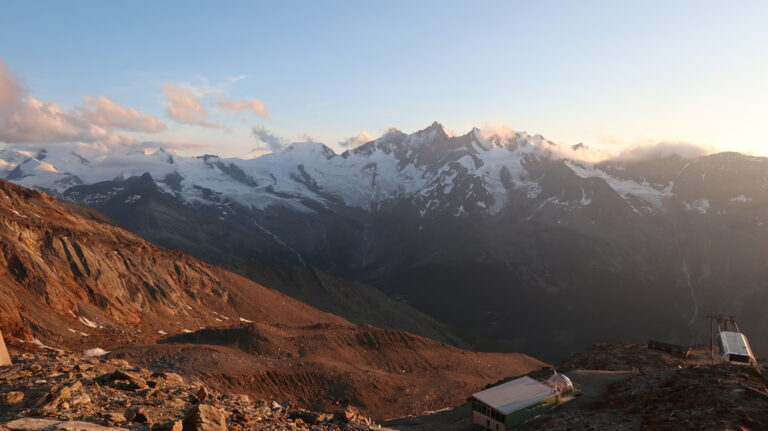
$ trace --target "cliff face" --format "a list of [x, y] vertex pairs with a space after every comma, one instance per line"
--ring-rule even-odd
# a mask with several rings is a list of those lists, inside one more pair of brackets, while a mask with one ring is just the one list
[[96, 212], [59, 202], [43, 194], [0, 181], [0, 281], [3, 287], [0, 297], [0, 327], [7, 335], [29, 341], [35, 336], [61, 346], [89, 344], [89, 338], [105, 335], [103, 342], [119, 343], [140, 336], [145, 341], [166, 333], [181, 332], [228, 321], [255, 320], [277, 324], [300, 325], [322, 322], [349, 325], [345, 320], [317, 310], [274, 291], [174, 250], [163, 249], [117, 227]]

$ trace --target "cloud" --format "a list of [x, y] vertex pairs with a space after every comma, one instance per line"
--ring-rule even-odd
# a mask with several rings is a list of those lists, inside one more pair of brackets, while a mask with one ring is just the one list
[[337, 143], [341, 148], [353, 147], [353, 148], [376, 139], [371, 135], [366, 132], [367, 131], [362, 131], [361, 133], [355, 136], [343, 140]]
[[272, 152], [276, 152], [287, 146], [289, 142], [285, 139], [274, 134], [262, 127], [253, 127], [252, 132], [256, 139], [264, 145], [253, 149], [250, 151], [253, 152], [268, 150]]
[[70, 109], [66, 109], [55, 103], [40, 100], [28, 94], [19, 83], [18, 79], [9, 73], [4, 64], [0, 59], [0, 135], [0, 142], [11, 144], [61, 144], [65, 143], [84, 144], [95, 147], [134, 146], [141, 146], [143, 142], [129, 135], [115, 133], [113, 129], [138, 130], [160, 129], [160, 123], [153, 117], [131, 108], [121, 106], [106, 98], [85, 98], [85, 102], [91, 106]]
[[260, 100], [254, 99], [242, 99], [230, 101], [224, 100], [219, 101], [218, 105], [221, 109], [231, 111], [244, 112], [249, 111], [256, 115], [266, 119], [269, 118], [267, 107]]
[[19, 99], [23, 93], [23, 89], [18, 81], [8, 70], [4, 62], [0, 58], [0, 112], [4, 111], [12, 107]]
[[10, 143], [52, 143], [66, 141], [94, 142], [98, 140], [121, 140], [124, 138], [109, 137], [110, 133], [106, 129], [90, 124], [79, 115], [76, 111], [66, 110], [54, 103], [45, 102], [30, 96], [27, 96], [15, 103], [10, 110], [0, 117], [0, 141]]
[[710, 154], [716, 151], [713, 147], [682, 142], [659, 142], [661, 143], [643, 144], [625, 148], [617, 155], [612, 158], [616, 160], [631, 161], [640, 161], [665, 158], [673, 156], [678, 156], [684, 158], [693, 158], [704, 155]]
[[218, 124], [208, 121], [209, 114], [200, 101], [201, 97], [188, 90], [174, 83], [170, 83], [165, 86], [163, 90], [168, 102], [166, 112], [173, 119], [178, 122], [212, 128], [222, 128]]
[[118, 104], [104, 96], [97, 97], [85, 96], [84, 99], [85, 103], [91, 106], [82, 108], [82, 116], [87, 120], [94, 124], [105, 128], [132, 131], [154, 133], [168, 129], [166, 125], [152, 115], [143, 113], [133, 108], [123, 106]]

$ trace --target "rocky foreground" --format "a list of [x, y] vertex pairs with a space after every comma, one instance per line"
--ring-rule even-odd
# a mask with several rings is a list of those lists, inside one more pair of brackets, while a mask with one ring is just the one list
[[198, 381], [190, 381], [175, 373], [157, 372], [134, 366], [125, 360], [100, 358], [54, 352], [24, 353], [15, 355], [13, 365], [0, 367], [0, 431], [45, 430], [78, 431], [125, 430], [174, 431], [299, 430], [323, 431], [330, 430], [368, 431], [384, 429], [349, 406], [330, 414], [308, 411], [292, 407], [291, 402], [252, 400], [246, 395], [217, 393]]

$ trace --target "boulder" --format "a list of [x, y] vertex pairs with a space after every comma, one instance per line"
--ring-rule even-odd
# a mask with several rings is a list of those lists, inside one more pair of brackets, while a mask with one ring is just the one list
[[194, 404], [187, 412], [183, 421], [183, 431], [226, 431], [226, 419], [223, 413], [213, 406], [206, 404]]
[[13, 391], [6, 394], [5, 395], [5, 403], [9, 405], [17, 404], [21, 402], [24, 398], [25, 396], [24, 392]]
[[80, 391], [83, 387], [82, 383], [78, 379], [69, 385], [63, 386], [53, 386], [45, 393], [40, 397], [35, 407], [45, 410], [50, 410], [58, 408], [60, 404], [71, 398], [76, 392]]
[[11, 421], [4, 425], [5, 427], [12, 431], [32, 431], [50, 429], [56, 424], [60, 423], [60, 421], [45, 419], [23, 418]]

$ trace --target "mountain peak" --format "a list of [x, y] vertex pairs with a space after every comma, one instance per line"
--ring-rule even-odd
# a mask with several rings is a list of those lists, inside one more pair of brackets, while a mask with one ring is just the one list
[[445, 128], [440, 122], [434, 121], [431, 125], [424, 129], [418, 131], [413, 134], [420, 135], [430, 133], [439, 135], [448, 136]]

